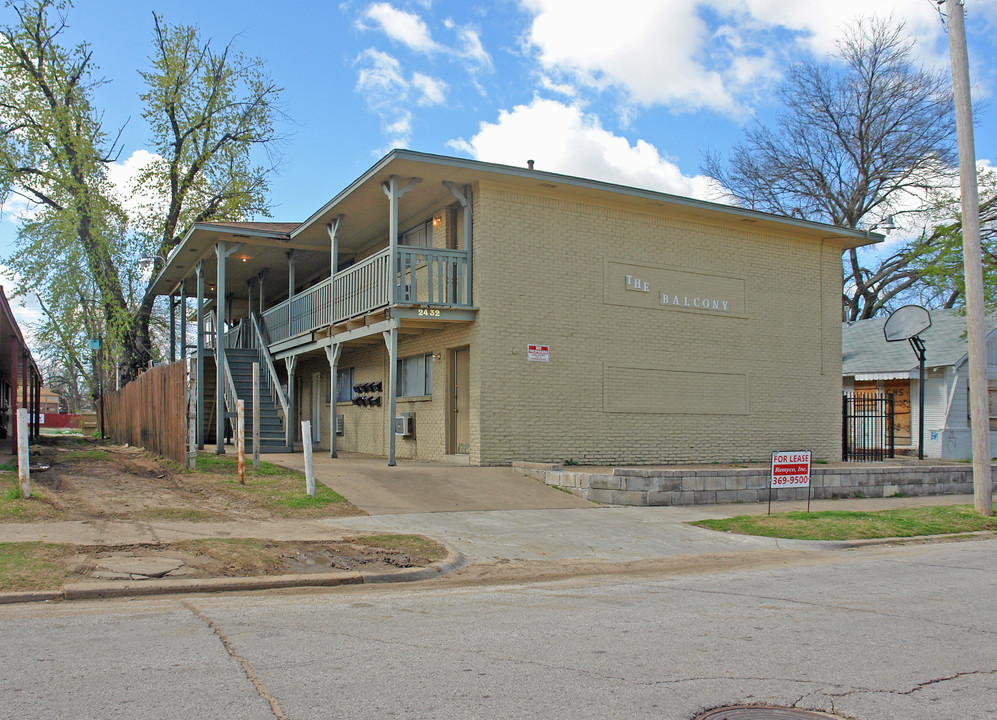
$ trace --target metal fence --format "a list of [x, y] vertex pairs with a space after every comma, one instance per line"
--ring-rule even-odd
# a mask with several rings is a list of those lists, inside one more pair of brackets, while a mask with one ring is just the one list
[[895, 448], [894, 397], [893, 393], [879, 393], [854, 395], [842, 394], [842, 453], [844, 461], [881, 461], [887, 458], [893, 458]]
[[112, 441], [140, 447], [181, 464], [185, 462], [186, 452], [185, 448], [187, 413], [187, 377], [186, 360], [155, 366], [117, 392], [106, 392], [103, 403], [106, 427]]

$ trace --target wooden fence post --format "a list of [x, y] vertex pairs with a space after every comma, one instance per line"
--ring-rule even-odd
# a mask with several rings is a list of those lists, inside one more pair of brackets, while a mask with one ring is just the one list
[[237, 462], [239, 481], [241, 485], [245, 485], [245, 401], [241, 399], [237, 399]]

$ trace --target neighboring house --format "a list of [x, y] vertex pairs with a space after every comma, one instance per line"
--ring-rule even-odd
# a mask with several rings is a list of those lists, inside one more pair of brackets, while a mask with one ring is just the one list
[[[968, 398], [968, 349], [965, 316], [954, 310], [931, 310], [930, 314], [932, 325], [919, 335], [925, 346], [925, 368], [924, 453], [926, 457], [965, 459], [972, 456]], [[920, 390], [918, 386], [919, 368], [917, 357], [908, 342], [886, 342], [883, 330], [886, 318], [873, 318], [844, 324], [842, 329], [843, 373], [843, 391], [856, 394], [893, 393], [895, 402], [895, 441], [898, 449], [909, 448], [916, 452], [919, 433], [918, 420]], [[988, 378], [990, 385], [990, 427], [997, 430], [997, 317], [986, 317]]]
[[40, 435], [38, 420], [42, 381], [42, 375], [29, 350], [2, 288], [0, 286], [0, 438], [11, 438], [10, 448], [12, 453], [17, 453], [17, 407], [25, 407], [31, 410], [29, 437], [36, 438]]
[[840, 262], [842, 250], [878, 241], [877, 235], [528, 168], [394, 150], [302, 223], [211, 223], [195, 225], [171, 253], [151, 292], [170, 296], [173, 317], [188, 317], [188, 300], [194, 299], [200, 348], [187, 348], [185, 333], [175, 334], [171, 347], [196, 360], [198, 441], [221, 451], [236, 398], [250, 399], [251, 362], [259, 362], [263, 379], [264, 449], [291, 449], [300, 439], [300, 420], [310, 420], [314, 442], [329, 450], [436, 461], [490, 465], [517, 461], [634, 464], [767, 459], [773, 450], [810, 449], [820, 458], [840, 458]]

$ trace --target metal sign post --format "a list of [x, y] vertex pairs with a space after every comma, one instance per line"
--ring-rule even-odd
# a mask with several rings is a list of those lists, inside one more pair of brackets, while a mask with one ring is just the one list
[[884, 335], [887, 342], [896, 342], [908, 340], [919, 361], [919, 428], [918, 459], [923, 460], [925, 378], [925, 343], [920, 339], [919, 334], [931, 326], [930, 314], [925, 308], [915, 305], [908, 305], [899, 308], [890, 315], [884, 326]]
[[769, 489], [768, 514], [771, 514], [771, 500], [773, 488], [791, 488], [806, 487], [808, 491], [807, 513], [810, 513], [811, 487], [811, 469], [812, 451], [778, 451], [772, 453], [771, 473]]

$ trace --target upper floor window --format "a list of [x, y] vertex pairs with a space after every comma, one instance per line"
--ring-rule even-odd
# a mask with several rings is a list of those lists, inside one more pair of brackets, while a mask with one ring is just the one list
[[399, 239], [399, 244], [412, 247], [432, 247], [432, 228], [431, 221], [427, 221], [416, 226], [400, 234]]

